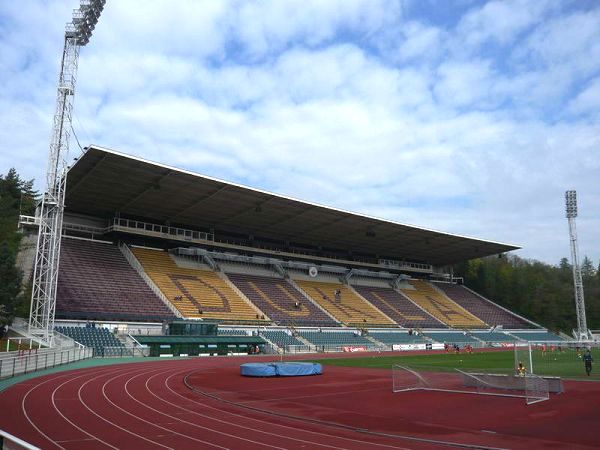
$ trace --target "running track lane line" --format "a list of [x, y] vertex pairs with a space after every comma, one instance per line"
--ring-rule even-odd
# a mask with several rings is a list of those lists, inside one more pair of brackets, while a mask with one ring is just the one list
[[[88, 374], [86, 373], [73, 378], [70, 378], [59, 385], [52, 391], [51, 398], [52, 404], [56, 412], [66, 421], [71, 424], [71, 425], [85, 434], [105, 445], [116, 450], [118, 450], [118, 448], [108, 443], [96, 436], [86, 431], [82, 428], [77, 425], [72, 421], [65, 416], [59, 409], [56, 404], [55, 399], [55, 395], [58, 390], [63, 386], [75, 380], [82, 378]], [[103, 376], [102, 375], [97, 376]]]
[[[141, 375], [148, 375], [147, 371], [132, 377], [125, 383], [124, 387], [127, 394], [130, 398], [142, 406], [162, 415], [181, 422], [186, 423], [195, 427], [200, 428], [213, 433], [232, 438], [259, 445], [263, 447], [268, 447], [281, 450], [285, 450], [285, 447], [279, 447], [256, 441], [221, 431], [216, 430], [199, 424], [195, 424], [183, 420], [179, 418], [158, 410], [136, 399], [131, 393], [128, 388], [130, 382]], [[171, 430], [171, 432], [195, 441], [206, 443], [191, 436]], [[160, 372], [162, 369], [157, 369], [151, 372]]]
[[[109, 398], [106, 392], [106, 388], [107, 384], [123, 376], [128, 376], [132, 373], [142, 372], [141, 373], [147, 372], [147, 369], [140, 369], [139, 367], [135, 370], [125, 370], [113, 377], [105, 381], [101, 390], [103, 397], [112, 405], [124, 413], [152, 427], [158, 428], [170, 434], [179, 434], [179, 433], [151, 422], [142, 418], [136, 416], [118, 405]], [[158, 446], [166, 448], [171, 448], [160, 443], [160, 442], [149, 439], [131, 431], [123, 428], [110, 421], [88, 408], [91, 412], [105, 421], [131, 434], [141, 438]], [[197, 442], [224, 450], [227, 450], [227, 448], [198, 439], [196, 439]], [[153, 371], [162, 370], [160, 369], [154, 369]]]
[[35, 385], [26, 392], [21, 402], [21, 407], [22, 411], [26, 418], [29, 422], [40, 435], [52, 444], [60, 449], [64, 450], [66, 449], [53, 440], [39, 428], [37, 426], [31, 419], [27, 413], [25, 404], [27, 399], [31, 392], [32, 392], [41, 386], [51, 381], [68, 376], [63, 374], [55, 377], [50, 377], [46, 380], [42, 382]]
[[[334, 436], [322, 434], [325, 436], [329, 436], [330, 438], [333, 437], [341, 439], [346, 439], [348, 438], [344, 438], [339, 436]], [[180, 395], [178, 394], [168, 387], [168, 389], [177, 395]], [[371, 442], [369, 442], [369, 444], [374, 445], [378, 445], [378, 444]], [[357, 441], [359, 442], [366, 443], [365, 441]], [[356, 440], [353, 440], [349, 439], [352, 441], [356, 442]], [[293, 430], [293, 427], [289, 427], [287, 428], [292, 428]], [[308, 432], [311, 432], [307, 430], [305, 430]], [[219, 410], [217, 409], [215, 408], [215, 410]], [[283, 426], [285, 425], [280, 425]], [[50, 381], [49, 379], [48, 381]]]
[[55, 374], [51, 375], [45, 380], [41, 382], [36, 384], [26, 392], [21, 402], [21, 408], [23, 413], [25, 417], [28, 421], [33, 427], [42, 437], [55, 446], [61, 449], [65, 450], [65, 448], [56, 441], [52, 439], [49, 435], [43, 432], [40, 427], [38, 427], [27, 412], [27, 399], [31, 393], [47, 383], [52, 382], [69, 376], [73, 374], [67, 373], [60, 374]]
[[233, 401], [224, 399], [205, 391], [196, 388], [188, 383], [188, 377], [194, 372], [190, 372], [184, 379], [185, 385], [191, 390], [199, 394], [227, 404], [273, 416], [282, 417], [320, 425], [363, 433], [374, 436], [394, 438], [399, 439], [426, 444], [434, 444], [440, 446], [445, 446], [474, 449], [493, 450], [505, 450], [507, 449], [473, 444], [466, 444], [425, 438], [372, 431], [334, 422], [304, 417], [281, 412], [269, 411], [242, 403], [238, 403]]
[[[305, 432], [337, 439], [341, 439], [353, 442], [359, 442], [363, 444], [368, 444], [372, 446], [376, 446], [381, 445], [373, 442], [359, 441], [360, 440], [351, 439], [340, 436], [331, 435], [307, 430], [302, 430]], [[200, 403], [190, 398], [185, 397], [178, 393], [173, 390], [168, 384], [169, 380], [176, 374], [172, 374], [170, 377], [163, 381], [168, 390], [174, 394], [185, 399], [185, 400], [190, 401], [193, 403]], [[246, 417], [216, 408], [212, 407], [210, 408], [214, 410], [218, 411], [223, 414], [228, 414], [233, 415], [239, 417]], [[38, 432], [43, 435], [47, 437], [49, 441], [56, 445], [60, 448], [64, 448], [57, 444], [40, 430], [38, 428]], [[272, 424], [269, 423], [270, 426], [276, 425], [277, 426], [293, 430], [295, 428], [286, 425]], [[260, 423], [268, 423], [268, 422], [252, 418], [246, 418]], [[42, 383], [31, 389], [31, 391], [38, 388]], [[220, 365], [215, 367], [211, 367], [210, 369], [224, 366]], [[48, 379], [43, 383], [48, 382], [53, 380]], [[393, 448], [398, 448], [397, 446], [393, 446]], [[181, 374], [185, 371], [180, 371]], [[31, 423], [36, 428], [35, 424]], [[67, 376], [66, 374], [61, 376]], [[391, 445], [386, 447], [392, 447]], [[135, 365], [138, 367], [140, 365]]]
[[[290, 440], [319, 447], [324, 447], [343, 450], [344, 448], [308, 440], [286, 436], [242, 425], [237, 423], [233, 423], [216, 417], [210, 416], [176, 404], [156, 395], [149, 386], [149, 382], [159, 375], [164, 375], [164, 373], [159, 373], [149, 377], [146, 381], [145, 386], [148, 392], [157, 399], [174, 407], [195, 415], [217, 422], [222, 423], [228, 426], [234, 426], [250, 432], [272, 436], [282, 439]], [[186, 371], [186, 370], [171, 374], [167, 379], [162, 380], [164, 386], [171, 390], [167, 385], [167, 380]], [[184, 398], [188, 401], [190, 401], [196, 405], [198, 404], [190, 399]], [[203, 408], [208, 407], [213, 408], [207, 405], [202, 405]], [[220, 410], [216, 410], [223, 413], [224, 411]], [[261, 420], [260, 424], [265, 424]], [[268, 424], [272, 426], [274, 424]]]
[[[151, 440], [143, 436], [126, 429], [97, 413], [83, 400], [81, 392], [86, 385], [91, 382], [96, 380], [101, 377], [107, 375], [106, 373], [99, 375], [95, 376], [89, 379], [78, 388], [77, 394], [81, 404], [89, 411], [97, 417], [110, 425], [115, 427], [127, 433], [146, 441], [161, 447], [166, 448], [171, 448], [157, 442]], [[122, 370], [113, 371], [108, 374], [109, 375], [117, 371], [117, 375], [113, 379], [120, 376], [122, 374]]]
[[[402, 450], [410, 450], [405, 447], [398, 446], [398, 444], [386, 444], [361, 440], [353, 438], [321, 432], [303, 429], [298, 428], [290, 425], [279, 424], [275, 424], [266, 420], [260, 419], [214, 407], [205, 403], [201, 403], [202, 407], [212, 409], [221, 413], [248, 420], [254, 421], [272, 428], [273, 427], [279, 427], [296, 431], [302, 431], [303, 433], [314, 434], [323, 437], [323, 436], [331, 439], [335, 439], [373, 446], [391, 448]], [[173, 376], [186, 372], [190, 369], [187, 369], [171, 375], [165, 380], [165, 384], [168, 390], [174, 394], [188, 401], [198, 404], [201, 404], [199, 402], [184, 396], [175, 391], [169, 386], [169, 382]], [[219, 399], [212, 398], [212, 400], [218, 403], [224, 403]], [[268, 414], [261, 410], [257, 412], [264, 414]], [[356, 432], [355, 428], [347, 431]], [[238, 407], [234, 403], [233, 407]], [[192, 389], [189, 389], [193, 392], [196, 392]], [[318, 423], [315, 425], [323, 425]]]

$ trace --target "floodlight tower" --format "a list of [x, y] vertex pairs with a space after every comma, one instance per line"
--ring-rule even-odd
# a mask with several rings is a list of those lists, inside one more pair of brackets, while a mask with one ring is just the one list
[[571, 248], [571, 254], [574, 285], [574, 291], [577, 319], [577, 332], [576, 330], [577, 339], [583, 340], [588, 338], [588, 334], [583, 287], [581, 271], [579, 263], [577, 236], [575, 219], [578, 215], [577, 198], [576, 190], [570, 190], [565, 192], [566, 208], [566, 215], [569, 225]]
[[73, 11], [73, 20], [66, 25], [64, 45], [58, 86], [57, 99], [52, 132], [46, 176], [46, 187], [38, 213], [39, 227], [35, 260], [29, 327], [29, 332], [38, 337], [46, 343], [52, 345], [60, 251], [63, 217], [70, 132], [72, 125], [72, 113], [79, 53], [81, 47], [87, 45], [107, 0], [80, 0], [80, 7]]

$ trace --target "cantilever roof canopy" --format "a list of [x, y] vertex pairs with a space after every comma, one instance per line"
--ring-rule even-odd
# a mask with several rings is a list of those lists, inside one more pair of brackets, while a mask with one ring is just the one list
[[318, 205], [231, 183], [148, 161], [96, 146], [90, 146], [68, 171], [66, 195], [66, 212], [111, 218], [117, 213], [122, 217], [143, 218], [150, 222], [201, 230], [214, 229], [217, 236], [221, 233], [245, 234], [288, 242], [301, 243], [401, 260], [427, 263], [440, 266], [480, 257], [511, 251], [520, 248], [512, 245], [439, 232]]

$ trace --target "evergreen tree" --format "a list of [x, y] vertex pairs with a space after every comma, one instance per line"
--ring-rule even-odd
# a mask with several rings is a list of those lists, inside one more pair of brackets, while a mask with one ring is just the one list
[[32, 215], [35, 211], [38, 194], [33, 188], [34, 180], [22, 181], [16, 170], [12, 168], [4, 175], [0, 175], [0, 305], [4, 306], [5, 315], [10, 318], [16, 315], [25, 316], [29, 313], [29, 307], [28, 298], [20, 294], [22, 278], [22, 274], [16, 267], [15, 263], [21, 237], [17, 229], [18, 225], [19, 214]]
[[15, 267], [15, 256], [10, 250], [7, 243], [0, 244], [0, 305], [3, 305], [7, 314], [9, 322], [14, 314], [15, 309], [20, 302], [19, 296], [21, 289], [22, 273]]
[[21, 236], [17, 231], [19, 214], [29, 215], [34, 214], [38, 194], [33, 188], [33, 180], [25, 181], [21, 180], [15, 169], [11, 168], [5, 176], [0, 175], [0, 243], [7, 242], [12, 252], [16, 254]]
[[7, 310], [5, 306], [5, 305], [0, 304], [0, 338], [4, 337], [3, 336], [3, 326], [10, 323], [10, 318]]
[[595, 269], [592, 261], [586, 256], [585, 256], [581, 265], [581, 268], [582, 278], [586, 279], [590, 279], [595, 276]]
[[[454, 267], [454, 275], [463, 277], [466, 285], [491, 300], [552, 330], [561, 330], [569, 333], [576, 324], [576, 317], [573, 290], [572, 268], [567, 258], [562, 258], [557, 267], [537, 261], [522, 259], [515, 255], [501, 258], [491, 257], [464, 262]], [[590, 329], [600, 328], [600, 277], [588, 257], [582, 265], [588, 323]]]

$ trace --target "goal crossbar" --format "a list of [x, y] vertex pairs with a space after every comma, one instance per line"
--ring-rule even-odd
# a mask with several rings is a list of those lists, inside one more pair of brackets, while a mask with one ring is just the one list
[[527, 374], [523, 376], [514, 376], [503, 374], [473, 373], [455, 368], [453, 372], [426, 372], [402, 365], [393, 365], [392, 370], [392, 383], [393, 392], [403, 392], [419, 390], [495, 396], [501, 397], [524, 398], [528, 405], [549, 399], [549, 393], [548, 382], [541, 377], [531, 374]]

